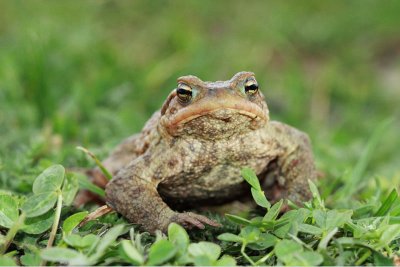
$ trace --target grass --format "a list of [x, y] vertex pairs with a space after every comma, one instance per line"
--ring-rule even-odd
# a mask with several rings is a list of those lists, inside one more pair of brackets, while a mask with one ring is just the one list
[[[150, 1], [119, 2], [93, 1], [63, 3], [51, 1], [0, 1], [0, 165], [1, 211], [10, 221], [0, 221], [0, 244], [9, 244], [0, 262], [37, 265], [44, 259], [50, 264], [72, 259], [69, 263], [112, 264], [232, 264], [234, 259], [238, 264], [311, 264], [345, 265], [388, 264], [398, 257], [400, 202], [397, 191], [400, 179], [400, 140], [397, 135], [400, 130], [399, 87], [400, 56], [399, 1], [353, 1], [349, 3], [310, 1], [295, 6], [285, 2], [193, 1]], [[86, 147], [102, 160], [120, 140], [140, 130], [153, 111], [158, 109], [180, 75], [193, 74], [208, 80], [228, 79], [239, 70], [254, 71], [268, 102], [272, 119], [283, 121], [309, 133], [312, 140], [318, 169], [323, 177], [317, 182], [313, 200], [283, 216], [274, 217], [273, 207], [267, 207], [247, 218], [209, 214], [224, 223], [224, 228], [186, 232], [173, 224], [167, 237], [149, 235], [135, 230], [116, 214], [110, 214], [82, 227], [75, 228], [87, 210], [94, 210], [97, 206], [88, 206], [80, 211], [69, 205], [78, 186], [88, 186], [69, 175], [58, 175], [61, 182], [46, 195], [50, 201], [43, 214], [29, 217], [22, 224], [20, 219], [33, 210], [23, 206], [24, 199], [37, 196], [31, 187], [45, 169], [60, 163], [66, 168], [94, 166], [94, 162], [75, 147]], [[48, 253], [45, 248], [53, 236], [55, 253]], [[62, 203], [60, 217], [51, 211], [57, 203]], [[298, 218], [289, 227], [286, 218]], [[64, 254], [65, 260], [50, 257]], [[58, 216], [61, 222], [54, 224]], [[268, 220], [262, 221], [269, 212]]]

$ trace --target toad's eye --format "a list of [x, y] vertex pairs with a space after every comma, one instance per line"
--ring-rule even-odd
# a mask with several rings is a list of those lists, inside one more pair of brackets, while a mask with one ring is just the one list
[[186, 84], [180, 83], [177, 88], [176, 90], [179, 101], [180, 101], [183, 103], [188, 103], [192, 98], [192, 88]]
[[246, 94], [251, 95], [252, 95], [256, 93], [257, 93], [259, 87], [258, 86], [257, 82], [255, 80], [251, 79], [251, 80], [246, 81], [245, 85], [243, 86], [245, 86], [245, 90]]

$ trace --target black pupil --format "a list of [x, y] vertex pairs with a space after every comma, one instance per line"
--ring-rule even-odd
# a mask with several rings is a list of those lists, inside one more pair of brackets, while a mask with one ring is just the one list
[[246, 93], [248, 91], [256, 91], [258, 89], [258, 85], [256, 84], [252, 84], [245, 87], [245, 89]]
[[177, 92], [179, 95], [190, 96], [192, 95], [192, 92], [190, 90], [182, 89], [184, 88], [179, 88], [178, 87]]

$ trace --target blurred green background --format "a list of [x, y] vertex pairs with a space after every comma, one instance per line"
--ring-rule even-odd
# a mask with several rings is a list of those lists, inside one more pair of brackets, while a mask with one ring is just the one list
[[318, 167], [325, 176], [326, 183], [341, 178], [353, 166], [362, 153], [368, 138], [379, 124], [388, 118], [394, 118], [391, 125], [381, 138], [378, 148], [372, 153], [366, 176], [378, 177], [384, 187], [398, 186], [400, 179], [400, 1], [211, 1], [31, 1], [0, 1], [0, 188], [29, 193], [31, 181], [48, 161], [79, 167], [94, 165], [74, 147], [82, 144], [103, 159], [113, 146], [130, 134], [139, 131], [152, 112], [158, 109], [180, 75], [193, 74], [205, 80], [226, 80], [238, 71], [247, 70], [254, 71], [269, 104], [272, 119], [283, 121], [309, 133], [313, 142]]

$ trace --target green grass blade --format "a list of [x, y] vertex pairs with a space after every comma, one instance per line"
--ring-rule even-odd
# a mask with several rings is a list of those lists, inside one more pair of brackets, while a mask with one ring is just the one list
[[390, 118], [385, 120], [375, 129], [367, 143], [362, 154], [360, 158], [356, 164], [349, 178], [342, 189], [338, 191], [339, 197], [344, 202], [348, 201], [353, 194], [359, 189], [359, 185], [361, 184], [364, 177], [365, 172], [374, 152], [378, 145], [384, 134], [392, 123], [394, 118]]
[[110, 180], [112, 179], [112, 175], [110, 173], [104, 166], [101, 162], [92, 152], [85, 148], [80, 146], [78, 146], [77, 149], [82, 151], [88, 155], [94, 160], [96, 164], [101, 170], [108, 180]]
[[95, 185], [90, 181], [88, 179], [86, 176], [79, 173], [76, 173], [77, 175], [79, 186], [82, 189], [86, 189], [93, 193], [94, 193], [102, 197], [105, 197], [105, 191], [101, 188]]
[[398, 194], [396, 190], [397, 189], [393, 189], [386, 199], [382, 204], [378, 210], [375, 214], [375, 216], [385, 216], [389, 211], [392, 206], [397, 199], [398, 198]]

